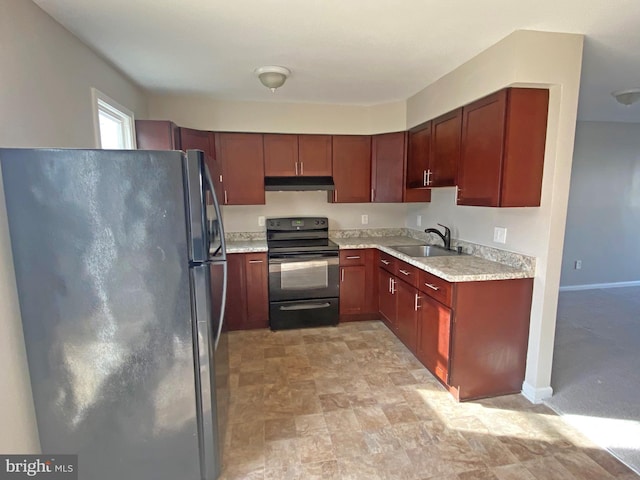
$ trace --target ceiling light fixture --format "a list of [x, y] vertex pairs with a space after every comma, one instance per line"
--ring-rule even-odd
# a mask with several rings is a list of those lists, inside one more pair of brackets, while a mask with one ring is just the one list
[[640, 101], [640, 88], [632, 88], [612, 92], [612, 96], [621, 104], [628, 106]]
[[286, 80], [291, 73], [289, 69], [279, 66], [264, 66], [255, 69], [255, 72], [258, 76], [262, 84], [273, 92], [284, 84]]

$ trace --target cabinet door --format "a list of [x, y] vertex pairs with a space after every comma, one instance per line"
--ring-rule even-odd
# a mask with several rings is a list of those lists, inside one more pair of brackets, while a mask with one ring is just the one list
[[209, 169], [214, 185], [219, 204], [224, 203], [224, 187], [221, 180], [222, 174], [222, 168], [219, 161], [216, 158], [214, 133], [211, 132], [185, 128], [180, 127], [180, 131], [181, 145], [183, 150], [201, 150], [205, 153], [206, 163]]
[[430, 162], [431, 178], [431, 186], [437, 187], [448, 186], [455, 186], [456, 184], [458, 165], [460, 160], [462, 125], [462, 107], [439, 117], [432, 121], [432, 138]]
[[429, 169], [431, 137], [431, 122], [426, 123], [408, 132], [406, 169], [403, 202], [428, 202], [431, 198], [431, 190], [427, 188], [427, 184]]
[[180, 150], [181, 146], [179, 128], [173, 122], [156, 120], [135, 120], [137, 149], [148, 150]]
[[245, 264], [244, 255], [240, 254], [232, 254], [227, 256], [228, 262], [228, 275], [225, 316], [225, 328], [229, 330], [243, 330], [246, 323], [246, 311]]
[[221, 161], [223, 174], [224, 194], [225, 205], [256, 205], [265, 203], [264, 177], [263, 141], [262, 134], [244, 133], [217, 133], [215, 139], [217, 158]]
[[406, 136], [405, 132], [398, 132], [372, 136], [372, 196], [371, 201], [385, 203], [402, 202], [403, 198], [403, 185], [405, 150], [405, 140]]
[[357, 266], [341, 267], [340, 278], [340, 315], [357, 314], [365, 312], [366, 304], [367, 300], [366, 295], [366, 267], [363, 265]]
[[335, 190], [333, 194], [329, 193], [329, 197], [335, 203], [365, 203], [370, 201], [371, 159], [371, 136], [333, 136], [333, 177], [335, 184]]
[[298, 155], [299, 167], [298, 174], [304, 176], [332, 176], [332, 137], [329, 135], [298, 135]]
[[379, 278], [379, 313], [386, 319], [388, 324], [392, 330], [395, 330], [396, 307], [395, 284], [397, 282], [394, 277], [382, 269], [379, 269], [378, 280]]
[[245, 259], [244, 266], [245, 270], [246, 292], [246, 301], [247, 315], [245, 328], [251, 329], [260, 328], [268, 328], [269, 324], [268, 285], [268, 274], [267, 255], [264, 253], [253, 253], [244, 255]]
[[264, 134], [264, 154], [265, 176], [295, 176], [299, 174], [298, 153], [298, 135], [270, 134]]
[[458, 205], [491, 206], [499, 206], [505, 129], [505, 117], [507, 92], [504, 90], [463, 107], [462, 146], [461, 158], [458, 174]]
[[418, 309], [419, 295], [417, 290], [410, 285], [402, 281], [396, 281], [397, 310], [396, 325], [397, 334], [400, 339], [412, 352], [416, 352], [417, 323], [418, 317]]
[[420, 361], [437, 377], [445, 383], [448, 383], [449, 375], [450, 338], [451, 326], [451, 310], [438, 302], [423, 294], [420, 299], [419, 312], [417, 354]]

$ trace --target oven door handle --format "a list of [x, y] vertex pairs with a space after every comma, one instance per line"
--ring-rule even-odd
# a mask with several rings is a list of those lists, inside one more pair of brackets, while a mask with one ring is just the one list
[[298, 262], [302, 260], [327, 259], [335, 259], [339, 257], [339, 253], [331, 254], [303, 254], [281, 255], [275, 255], [269, 257], [269, 263], [283, 263], [288, 261], [293, 262]]
[[291, 311], [304, 310], [319, 309], [328, 308], [332, 305], [328, 302], [323, 302], [321, 303], [309, 303], [299, 304], [287, 306], [280, 306], [278, 310], [285, 311]]

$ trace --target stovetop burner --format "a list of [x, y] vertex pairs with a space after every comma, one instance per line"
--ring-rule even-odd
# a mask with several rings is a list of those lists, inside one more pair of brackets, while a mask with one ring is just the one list
[[270, 253], [299, 253], [322, 251], [337, 251], [340, 247], [328, 238], [328, 219], [325, 217], [286, 217], [284, 218], [272, 218], [267, 220], [267, 240], [268, 248]]

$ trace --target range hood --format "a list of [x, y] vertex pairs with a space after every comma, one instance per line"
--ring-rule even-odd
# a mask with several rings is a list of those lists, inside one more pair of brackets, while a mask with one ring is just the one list
[[265, 177], [265, 191], [307, 191], [330, 190], [335, 190], [335, 185], [332, 177], [328, 176], [293, 176], [289, 177]]

